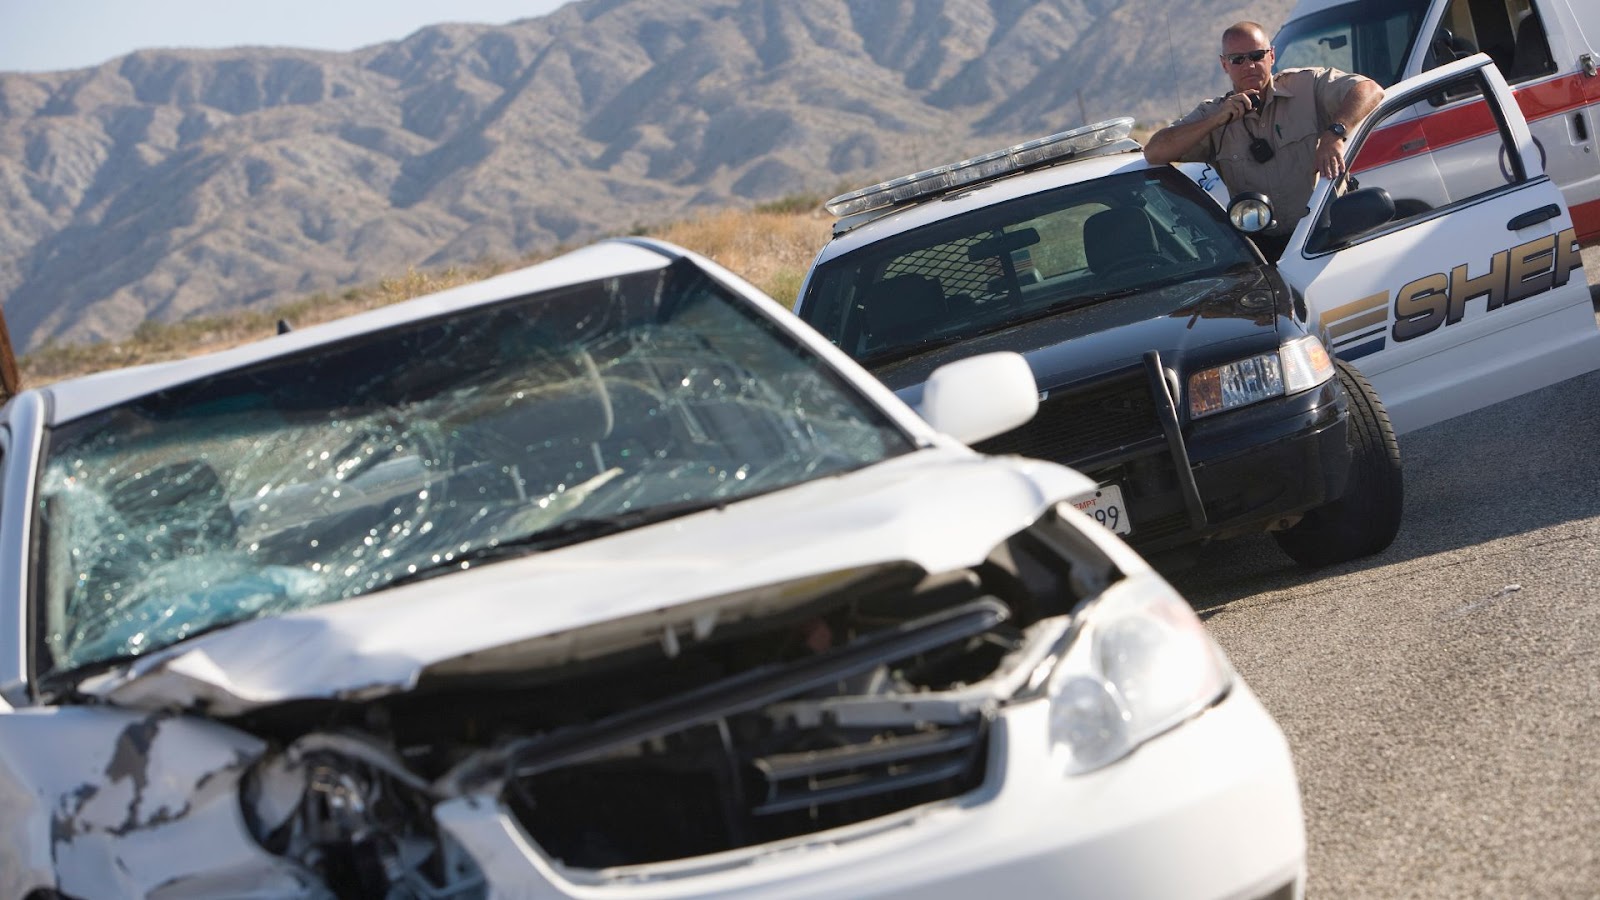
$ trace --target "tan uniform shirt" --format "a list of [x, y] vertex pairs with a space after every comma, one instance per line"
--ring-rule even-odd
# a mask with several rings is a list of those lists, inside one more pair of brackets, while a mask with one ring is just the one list
[[[1179, 161], [1208, 163], [1216, 168], [1231, 193], [1261, 192], [1273, 201], [1277, 225], [1267, 233], [1287, 236], [1305, 214], [1316, 181], [1315, 156], [1317, 142], [1359, 77], [1332, 68], [1295, 68], [1277, 73], [1260, 109], [1211, 132]], [[1204, 101], [1176, 124], [1192, 123], [1213, 114], [1224, 98]], [[1248, 147], [1256, 137], [1265, 138], [1275, 154], [1267, 163], [1256, 162]]]

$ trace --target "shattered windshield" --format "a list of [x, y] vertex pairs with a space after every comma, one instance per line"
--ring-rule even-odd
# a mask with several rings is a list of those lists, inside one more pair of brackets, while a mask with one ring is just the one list
[[62, 672], [148, 652], [221, 625], [355, 597], [506, 545], [548, 546], [529, 536], [558, 535], [549, 547], [649, 522], [653, 509], [676, 515], [860, 467], [911, 449], [907, 437], [791, 337], [685, 262], [661, 272], [622, 277], [410, 324], [174, 388], [59, 427], [49, 434], [36, 511], [37, 599], [48, 671]]
[[1025, 320], [1113, 300], [1144, 289], [1218, 273], [1255, 261], [1251, 251], [1208, 196], [1177, 169], [1163, 167], [1095, 179], [1001, 203], [871, 243], [826, 263], [810, 281], [801, 316], [853, 357], [871, 365], [997, 330]]

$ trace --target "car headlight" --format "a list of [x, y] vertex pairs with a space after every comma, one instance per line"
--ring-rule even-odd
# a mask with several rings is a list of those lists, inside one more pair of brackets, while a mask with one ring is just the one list
[[1066, 774], [1082, 774], [1108, 765], [1211, 705], [1227, 691], [1233, 677], [1220, 651], [1188, 604], [1157, 576], [1125, 580], [1084, 613], [1074, 638], [1050, 675], [1048, 694], [1051, 705], [1049, 731], [1053, 756]]
[[1318, 386], [1334, 376], [1334, 364], [1318, 337], [1308, 335], [1286, 342], [1278, 351], [1259, 355], [1195, 373], [1189, 377], [1188, 394], [1190, 419], [1195, 419]]
[[1262, 232], [1276, 224], [1273, 206], [1269, 198], [1261, 193], [1247, 192], [1236, 195], [1229, 204], [1228, 215], [1235, 228], [1247, 234], [1256, 234]]

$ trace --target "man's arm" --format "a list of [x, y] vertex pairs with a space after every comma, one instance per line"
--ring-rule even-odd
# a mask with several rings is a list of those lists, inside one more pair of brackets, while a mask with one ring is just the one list
[[[1342, 124], [1347, 131], [1353, 131], [1379, 103], [1383, 96], [1383, 90], [1372, 80], [1361, 77], [1348, 91], [1333, 116], [1330, 125], [1335, 123]], [[1326, 178], [1334, 179], [1344, 171], [1344, 158], [1345, 139], [1325, 130], [1319, 137], [1315, 155], [1317, 171]]]
[[1250, 92], [1227, 96], [1209, 116], [1190, 122], [1179, 122], [1155, 132], [1144, 146], [1144, 156], [1148, 162], [1158, 165], [1179, 161], [1213, 131], [1237, 119], [1250, 109]]

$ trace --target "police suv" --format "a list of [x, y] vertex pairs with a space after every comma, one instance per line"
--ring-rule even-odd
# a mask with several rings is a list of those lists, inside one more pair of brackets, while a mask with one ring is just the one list
[[[1574, 226], [1560, 192], [1545, 174], [1527, 125], [1493, 60], [1481, 53], [1394, 85], [1347, 145], [1353, 160], [1371, 139], [1391, 139], [1416, 103], [1441, 92], [1477, 91], [1487, 102], [1475, 138], [1491, 137], [1495, 148], [1466, 157], [1450, 152], [1461, 135], [1417, 135], [1394, 191], [1385, 165], [1318, 185], [1281, 261], [1267, 262], [1244, 235], [1273, 223], [1272, 199], [1255, 193], [1228, 199], [1212, 169], [1148, 165], [1125, 119], [1090, 126], [851, 192], [828, 202], [839, 221], [802, 287], [796, 312], [916, 406], [931, 371], [954, 360], [999, 349], [1024, 353], [1039, 386], [1040, 413], [1025, 426], [978, 444], [979, 449], [1047, 458], [1073, 465], [1101, 485], [1083, 509], [1149, 554], [1266, 529], [1302, 565], [1325, 565], [1383, 550], [1397, 533], [1403, 500], [1397, 435], [1587, 372], [1600, 365], [1600, 336], [1584, 280]], [[1437, 155], [1425, 195], [1417, 190], [1417, 154]]]

